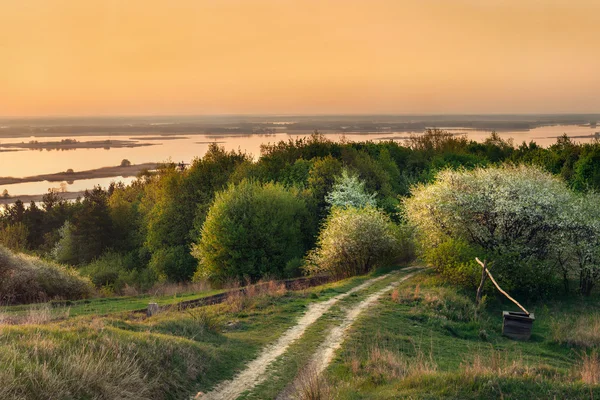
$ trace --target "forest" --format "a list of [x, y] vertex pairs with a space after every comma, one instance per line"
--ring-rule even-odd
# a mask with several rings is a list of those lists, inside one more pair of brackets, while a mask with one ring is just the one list
[[[71, 275], [76, 271], [91, 286], [77, 295], [143, 293], [162, 283], [210, 282], [214, 287], [270, 279], [288, 278], [310, 273], [328, 273], [342, 277], [364, 273], [394, 260], [414, 258], [415, 252], [448, 279], [468, 287], [476, 286], [478, 266], [473, 261], [475, 255], [495, 260], [497, 275], [510, 288], [530, 296], [545, 295], [561, 290], [589, 295], [600, 276], [600, 258], [591, 250], [597, 243], [598, 199], [595, 193], [600, 187], [600, 142], [577, 144], [565, 135], [545, 149], [533, 142], [516, 145], [493, 133], [482, 144], [441, 130], [429, 130], [402, 143], [393, 141], [371, 142], [329, 141], [317, 132], [309, 137], [263, 145], [258, 160], [240, 151], [228, 152], [213, 143], [207, 153], [182, 170], [174, 163], [161, 163], [155, 172], [142, 172], [131, 185], [115, 183], [106, 188], [96, 187], [74, 202], [62, 200], [58, 193], [48, 192], [40, 206], [32, 202], [28, 207], [18, 200], [0, 216], [0, 243], [10, 250], [36, 256]], [[1, 302], [18, 304], [71, 295], [14, 281], [5, 280]], [[337, 242], [341, 241], [357, 251], [351, 254]], [[520, 205], [518, 210], [505, 206], [511, 201]]]

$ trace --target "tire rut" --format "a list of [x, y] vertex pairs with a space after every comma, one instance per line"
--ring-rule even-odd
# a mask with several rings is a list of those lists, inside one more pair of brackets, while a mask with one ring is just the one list
[[322, 302], [310, 304], [307, 311], [300, 317], [295, 325], [287, 330], [277, 341], [263, 349], [259, 356], [248, 364], [243, 371], [231, 380], [222, 382], [212, 391], [197, 397], [202, 400], [233, 400], [237, 398], [244, 392], [251, 389], [258, 384], [264, 381], [268, 377], [267, 370], [268, 366], [286, 351], [291, 344], [301, 337], [309, 326], [310, 326], [326, 313], [331, 307], [339, 301], [351, 295], [368, 287], [377, 282], [405, 270], [396, 271], [368, 280], [344, 293], [337, 295], [330, 299]]

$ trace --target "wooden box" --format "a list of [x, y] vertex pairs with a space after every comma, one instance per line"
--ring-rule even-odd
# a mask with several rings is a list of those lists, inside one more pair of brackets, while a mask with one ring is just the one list
[[503, 311], [503, 328], [502, 333], [503, 335], [515, 340], [528, 340], [531, 335], [533, 322], [535, 319], [533, 313], [529, 315], [523, 312], [513, 312]]

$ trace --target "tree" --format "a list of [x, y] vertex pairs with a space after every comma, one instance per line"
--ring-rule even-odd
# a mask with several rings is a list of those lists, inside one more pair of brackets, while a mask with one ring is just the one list
[[113, 226], [110, 215], [108, 205], [108, 194], [99, 186], [90, 191], [86, 190], [80, 208], [76, 211], [71, 219], [69, 228], [65, 235], [71, 236], [68, 240], [72, 241], [72, 249], [74, 253], [70, 261], [75, 264], [82, 264], [87, 263], [98, 257], [108, 248], [114, 243], [114, 237]]
[[[173, 165], [168, 165], [160, 171], [160, 176], [147, 186], [141, 207], [145, 214], [146, 235], [145, 245], [152, 255], [166, 262], [174, 261], [175, 257], [165, 257], [165, 254], [183, 254], [185, 261], [178, 260], [176, 265], [162, 267], [166, 279], [177, 281], [190, 279], [196, 269], [197, 262], [190, 254], [192, 241], [198, 237], [198, 233], [203, 223], [208, 209], [213, 200], [215, 192], [223, 189], [232, 173], [238, 165], [250, 158], [244, 153], [232, 151], [228, 152], [216, 144], [211, 144], [205, 156], [194, 160], [188, 169], [180, 171]], [[169, 276], [168, 271], [178, 271], [176, 276]], [[158, 260], [151, 260], [151, 265], [160, 265]], [[185, 265], [187, 269], [183, 272], [181, 265]], [[185, 247], [186, 251], [180, 249]]]
[[2, 198], [6, 199], [10, 198], [10, 195], [7, 189], [4, 189], [2, 193]]
[[368, 194], [365, 189], [365, 183], [358, 178], [358, 175], [349, 173], [347, 169], [343, 169], [341, 175], [336, 180], [331, 191], [325, 198], [328, 204], [333, 207], [340, 207], [345, 208], [350, 207], [363, 208], [367, 206], [376, 206], [375, 194]]
[[310, 252], [307, 258], [306, 270], [311, 273], [325, 272], [338, 277], [344, 277], [362, 274], [366, 273], [390, 260], [396, 256], [397, 242], [394, 233], [394, 225], [386, 214], [369, 205], [360, 209], [352, 207], [344, 208], [334, 207], [327, 218], [319, 235], [316, 249]]
[[423, 252], [431, 251], [449, 239], [465, 242], [481, 251], [495, 261], [494, 275], [509, 287], [535, 291], [545, 289], [553, 282], [555, 272], [548, 260], [553, 253], [552, 248], [556, 244], [555, 235], [562, 230], [559, 217], [571, 204], [573, 194], [563, 181], [538, 168], [522, 166], [505, 166], [484, 169], [480, 168], [470, 171], [441, 171], [433, 184], [413, 187], [412, 196], [404, 201], [406, 217], [417, 230]]
[[123, 159], [120, 164], [121, 167], [128, 167], [132, 165], [130, 161], [127, 159]]
[[600, 278], [600, 210], [598, 206], [600, 202], [600, 195], [593, 193], [577, 197], [561, 214], [561, 230], [556, 249], [557, 261], [561, 268], [566, 291], [568, 288], [568, 281], [572, 274], [579, 279], [579, 292], [588, 297]]
[[29, 233], [28, 229], [26, 225], [20, 222], [10, 225], [9, 225], [0, 230], [0, 243], [6, 247], [14, 251], [21, 252], [26, 250], [28, 244], [27, 240]]
[[208, 213], [199, 238], [193, 249], [193, 254], [200, 262], [196, 277], [221, 282], [231, 278], [257, 280], [265, 276], [282, 276], [286, 265], [290, 260], [301, 257], [304, 253], [302, 229], [301, 225], [307, 211], [305, 203], [299, 198], [295, 189], [287, 189], [279, 184], [270, 183], [263, 185], [256, 182], [243, 181], [238, 185], [230, 185], [225, 191], [218, 194]]
[[326, 195], [330, 192], [335, 182], [336, 177], [339, 176], [342, 170], [342, 163], [338, 160], [330, 156], [320, 159], [315, 159], [311, 168], [309, 171], [308, 182], [308, 189], [311, 193], [315, 203], [316, 209], [316, 213], [319, 219], [324, 218], [327, 214], [328, 205], [325, 199]]

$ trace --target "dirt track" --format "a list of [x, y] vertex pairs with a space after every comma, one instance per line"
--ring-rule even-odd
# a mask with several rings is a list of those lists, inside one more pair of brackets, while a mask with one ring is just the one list
[[362, 301], [347, 311], [346, 315], [341, 324], [333, 328], [323, 343], [319, 347], [313, 356], [308, 368], [316, 373], [317, 375], [322, 373], [332, 360], [335, 352], [340, 347], [345, 338], [345, 334], [352, 325], [358, 316], [366, 309], [374, 304], [380, 297], [394, 288], [400, 283], [414, 276], [416, 272], [413, 272], [392, 283], [384, 288], [372, 294]]
[[[320, 318], [337, 302], [367, 287], [400, 271], [396, 271], [367, 281], [353, 288], [326, 301], [317, 303], [311, 304], [305, 314], [301, 316], [295, 325], [287, 330], [275, 343], [266, 347], [258, 357], [247, 365], [245, 369], [232, 380], [223, 382], [216, 387], [213, 391], [201, 396], [201, 400], [234, 400], [244, 392], [251, 389], [258, 384], [264, 381], [267, 377], [266, 371], [269, 365], [285, 352], [289, 346], [303, 335], [307, 328]], [[371, 295], [350, 310], [339, 327], [334, 328], [317, 351], [312, 360], [319, 360], [318, 368], [322, 371], [330, 362], [334, 352], [342, 343], [344, 334], [361, 312], [372, 304], [382, 295], [400, 282], [411, 277], [414, 273], [406, 276], [383, 289]]]
[[201, 397], [202, 400], [216, 399], [235, 399], [240, 396], [243, 392], [250, 389], [265, 380], [267, 376], [265, 373], [268, 366], [287, 350], [287, 349], [293, 342], [301, 337], [308, 327], [316, 321], [336, 303], [341, 300], [356, 292], [366, 288], [376, 282], [388, 277], [390, 273], [376, 278], [371, 279], [353, 288], [347, 292], [338, 295], [326, 301], [311, 304], [305, 314], [301, 316], [296, 325], [287, 330], [275, 343], [265, 348], [258, 357], [247, 365], [245, 369], [232, 380], [223, 382], [216, 387], [213, 391], [206, 394]]

